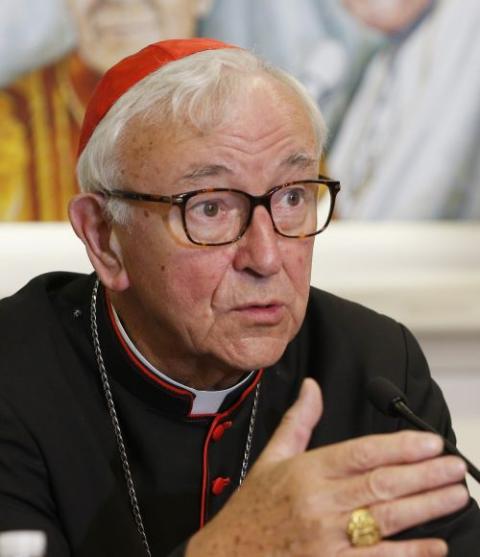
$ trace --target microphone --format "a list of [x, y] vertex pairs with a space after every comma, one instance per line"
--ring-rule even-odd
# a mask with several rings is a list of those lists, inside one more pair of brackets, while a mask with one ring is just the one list
[[441, 436], [444, 441], [445, 452], [458, 456], [463, 459], [467, 466], [467, 470], [472, 477], [480, 483], [480, 470], [473, 465], [453, 444], [430, 425], [417, 416], [409, 407], [405, 394], [396, 386], [384, 377], [375, 377], [368, 382], [367, 390], [367, 394], [370, 401], [379, 411], [386, 415], [394, 417], [400, 416], [419, 429], [431, 432]]

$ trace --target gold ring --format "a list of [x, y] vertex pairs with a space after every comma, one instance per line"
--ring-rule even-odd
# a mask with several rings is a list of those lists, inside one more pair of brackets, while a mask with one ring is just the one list
[[346, 532], [352, 546], [357, 547], [376, 545], [381, 539], [380, 530], [378, 524], [368, 509], [364, 508], [360, 508], [353, 511], [348, 522]]

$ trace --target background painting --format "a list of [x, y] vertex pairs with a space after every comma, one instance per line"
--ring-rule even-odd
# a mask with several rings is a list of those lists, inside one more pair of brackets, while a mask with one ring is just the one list
[[77, 190], [74, 174], [76, 143], [86, 102], [101, 73], [116, 60], [152, 41], [170, 37], [208, 35], [247, 47], [298, 76], [316, 98], [329, 123], [330, 133], [323, 170], [342, 181], [337, 217], [353, 219], [478, 219], [480, 215], [480, 40], [480, 3], [476, 0], [256, 0], [45, 0], [3, 0], [0, 9], [0, 220], [64, 220], [68, 200]]

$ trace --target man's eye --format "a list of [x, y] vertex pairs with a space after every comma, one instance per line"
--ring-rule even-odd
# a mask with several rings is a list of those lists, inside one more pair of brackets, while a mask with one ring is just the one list
[[221, 200], [208, 199], [204, 200], [200, 200], [188, 208], [189, 213], [193, 216], [197, 218], [214, 218], [220, 216], [220, 213], [226, 211], [225, 202], [224, 204]]
[[294, 191], [289, 191], [287, 194], [287, 200], [288, 204], [293, 206], [297, 205], [300, 201], [300, 193], [296, 190]]
[[281, 199], [281, 203], [289, 207], [295, 207], [302, 203], [305, 197], [305, 191], [301, 188], [294, 188], [284, 191]]
[[205, 216], [209, 217], [213, 217], [217, 215], [219, 211], [219, 208], [218, 203], [214, 202], [204, 202], [203, 205], [203, 212]]

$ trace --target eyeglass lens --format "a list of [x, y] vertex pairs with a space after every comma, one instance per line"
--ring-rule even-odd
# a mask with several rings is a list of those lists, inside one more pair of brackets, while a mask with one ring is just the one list
[[[248, 221], [251, 209], [251, 202], [248, 196], [240, 192], [226, 191], [200, 192], [189, 199], [185, 207], [185, 223], [188, 233], [193, 241], [206, 244], [218, 244], [232, 241], [239, 237], [244, 231]], [[281, 234], [291, 237], [301, 237], [313, 234], [321, 230], [327, 222], [330, 211], [331, 199], [329, 188], [324, 184], [309, 182], [302, 182], [284, 187], [274, 192], [270, 199], [270, 213], [276, 228]]]

